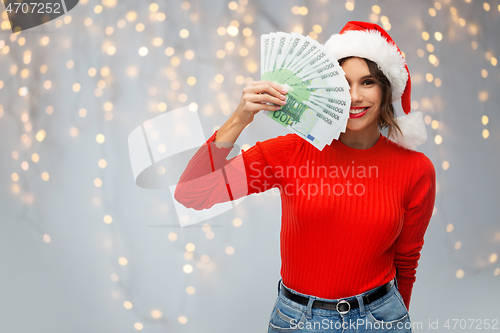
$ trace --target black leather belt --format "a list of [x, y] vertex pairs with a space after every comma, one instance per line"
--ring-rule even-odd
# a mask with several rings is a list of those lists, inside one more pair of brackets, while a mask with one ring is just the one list
[[[342, 300], [333, 302], [329, 302], [318, 300], [314, 300], [312, 307], [317, 308], [331, 310], [337, 310], [339, 313], [344, 314], [348, 313], [351, 309], [358, 308], [359, 304], [357, 298], [350, 300]], [[387, 294], [390, 290], [394, 283], [393, 279], [386, 284], [378, 288], [369, 294], [362, 296], [363, 301], [364, 305], [370, 304], [372, 302]], [[298, 295], [291, 292], [282, 284], [280, 285], [282, 286], [281, 290], [284, 296], [289, 299], [297, 303], [307, 306], [308, 304], [309, 298]]]

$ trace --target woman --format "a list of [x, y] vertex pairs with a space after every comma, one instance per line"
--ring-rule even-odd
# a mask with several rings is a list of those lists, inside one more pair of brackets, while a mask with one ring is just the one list
[[[408, 309], [424, 235], [431, 217], [435, 199], [435, 170], [430, 160], [423, 154], [413, 150], [426, 136], [420, 113], [410, 113], [410, 99], [411, 81], [406, 63], [399, 49], [386, 32], [376, 24], [353, 21], [328, 40], [325, 46], [338, 60], [350, 85], [351, 107], [346, 132], [320, 151], [294, 133], [257, 143], [230, 161], [225, 160], [231, 146], [260, 110], [276, 110], [280, 107], [261, 103], [284, 104], [286, 90], [272, 82], [251, 82], [245, 87], [238, 107], [224, 124], [193, 157], [181, 178], [176, 190], [175, 199], [187, 206], [199, 209], [211, 207], [215, 203], [274, 188], [280, 188], [282, 202], [281, 253], [282, 263], [278, 294], [269, 323], [269, 332], [385, 332], [412, 332]], [[392, 103], [400, 98], [407, 116], [395, 118]], [[234, 168], [244, 172], [245, 177], [235, 177]], [[187, 181], [195, 179], [197, 188], [189, 188]], [[379, 130], [388, 126], [388, 140]], [[223, 170], [216, 185], [215, 170]], [[207, 181], [197, 181], [206, 176]]]

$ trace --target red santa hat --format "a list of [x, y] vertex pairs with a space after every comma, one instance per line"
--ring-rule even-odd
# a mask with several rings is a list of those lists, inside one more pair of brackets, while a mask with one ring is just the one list
[[345, 57], [354, 56], [368, 59], [376, 63], [385, 75], [391, 84], [392, 102], [401, 99], [402, 106], [405, 116], [396, 117], [396, 121], [402, 132], [402, 134], [394, 130], [388, 138], [404, 148], [415, 150], [417, 146], [426, 141], [427, 135], [422, 113], [417, 111], [411, 112], [411, 81], [410, 74], [405, 59], [400, 50], [388, 33], [377, 24], [357, 21], [349, 21], [342, 29], [339, 34], [335, 34], [330, 37], [325, 44], [326, 49], [338, 60]]

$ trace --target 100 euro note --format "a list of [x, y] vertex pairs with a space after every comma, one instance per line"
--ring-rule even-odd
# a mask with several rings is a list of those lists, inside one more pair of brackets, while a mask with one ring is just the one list
[[[349, 109], [350, 97], [344, 73], [336, 60], [328, 56], [323, 46], [308, 36], [303, 36], [296, 33], [290, 34], [280, 32], [261, 35], [261, 79], [271, 81], [279, 84], [288, 90], [286, 105], [275, 111], [263, 111], [267, 116], [303, 138], [321, 150], [343, 131], [345, 131], [346, 115]], [[337, 105], [332, 108], [331, 101], [336, 101]], [[347, 87], [347, 91], [343, 87]]]
[[289, 90], [286, 100], [286, 104], [282, 106], [280, 110], [272, 111], [263, 111], [266, 115], [278, 123], [295, 133], [322, 151], [325, 145], [331, 143], [330, 134], [337, 129], [337, 123], [333, 121], [331, 116], [326, 113], [319, 112], [313, 109], [314, 105], [301, 98], [294, 93], [290, 86], [284, 84], [283, 86]]

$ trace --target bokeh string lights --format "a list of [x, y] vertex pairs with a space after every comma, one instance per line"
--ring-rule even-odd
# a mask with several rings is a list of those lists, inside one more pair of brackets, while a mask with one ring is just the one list
[[[337, 7], [325, 0], [302, 4], [287, 2], [283, 9], [285, 19], [280, 20], [251, 0], [219, 2], [215, 19], [208, 16], [201, 3], [194, 1], [163, 3], [148, 2], [137, 5], [110, 0], [81, 0], [78, 9], [38, 29], [36, 33], [11, 33], [7, 13], [2, 13], [0, 49], [0, 64], [5, 71], [0, 82], [0, 120], [12, 119], [19, 135], [9, 143], [15, 167], [9, 171], [10, 191], [23, 205], [20, 219], [32, 227], [42, 241], [50, 245], [53, 240], [47, 230], [47, 220], [38, 199], [60, 182], [57, 154], [47, 151], [62, 149], [57, 139], [63, 132], [74, 147], [91, 146], [90, 167], [84, 177], [89, 199], [81, 204], [100, 213], [99, 223], [104, 225], [106, 255], [110, 258], [109, 273], [102, 279], [110, 279], [118, 288], [110, 293], [123, 309], [133, 313], [133, 328], [140, 331], [156, 324], [168, 329], [180, 324], [187, 324], [193, 319], [186, 315], [189, 300], [201, 292], [200, 280], [208, 279], [219, 263], [241, 250], [232, 240], [235, 232], [244, 225], [245, 207], [238, 207], [228, 226], [218, 229], [207, 223], [199, 227], [203, 233], [189, 235], [170, 230], [166, 237], [174, 254], [182, 256], [183, 264], [175, 268], [173, 275], [182, 276], [183, 289], [170, 291], [184, 300], [177, 312], [167, 313], [160, 304], [144, 304], [127, 282], [133, 260], [121, 234], [126, 231], [118, 226], [124, 221], [110, 184], [117, 166], [113, 150], [120, 143], [115, 137], [115, 129], [138, 119], [143, 120], [186, 105], [193, 111], [198, 112], [209, 129], [215, 131], [236, 107], [245, 83], [259, 79], [260, 34], [272, 31], [294, 31], [324, 42], [333, 30], [331, 17], [323, 13], [335, 13], [335, 24], [340, 27], [347, 17], [375, 22], [391, 33], [397, 24], [384, 2], [371, 2], [367, 5], [350, 0]], [[497, 56], [485, 42], [483, 22], [476, 19], [479, 11], [483, 20], [498, 20], [500, 9], [494, 2], [438, 0], [411, 19], [419, 41], [403, 49], [413, 68], [426, 69], [412, 71], [414, 97], [411, 108], [424, 112], [438, 176], [438, 198], [447, 174], [454, 170], [454, 163], [446, 148], [451, 129], [442, 116], [448, 111], [442, 92], [445, 87], [455, 83], [446, 81], [443, 54], [445, 44], [462, 36], [465, 47], [474, 51], [482, 66], [477, 76], [480, 83], [472, 93], [479, 106], [472, 118], [483, 126], [480, 133], [470, 133], [488, 140], [498, 140], [498, 134], [492, 132], [490, 119], [496, 110], [492, 103], [500, 77]], [[488, 252], [474, 262], [464, 262], [458, 253], [452, 256], [460, 269], [453, 273], [458, 278], [483, 271], [500, 276], [496, 252]], [[138, 118], [126, 114], [123, 100], [134, 93], [139, 102]], [[157, 205], [158, 214], [171, 214], [174, 205], [162, 202]], [[458, 251], [466, 240], [451, 238], [447, 248]], [[451, 235], [459, 229], [458, 224], [446, 222], [443, 227]], [[433, 212], [447, 222], [445, 205], [440, 205]], [[204, 251], [206, 242], [218, 242], [209, 253]], [[248, 137], [242, 134], [242, 149], [249, 149]], [[498, 229], [492, 236], [498, 249], [500, 234]], [[124, 82], [133, 82], [134, 91], [127, 90]], [[55, 127], [55, 118], [66, 125]], [[87, 53], [74, 52], [76, 46]], [[437, 21], [451, 23], [445, 27]], [[157, 173], [166, 173], [161, 166]], [[57, 59], [50, 56], [61, 53]]]

